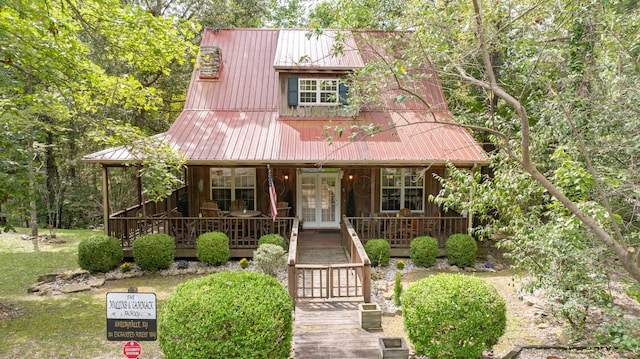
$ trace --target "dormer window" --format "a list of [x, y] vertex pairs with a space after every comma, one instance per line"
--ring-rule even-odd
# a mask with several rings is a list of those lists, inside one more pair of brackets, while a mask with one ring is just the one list
[[289, 106], [329, 106], [346, 105], [348, 90], [346, 84], [338, 79], [316, 78], [306, 78], [288, 77], [288, 102]]
[[318, 79], [299, 79], [299, 105], [337, 105], [339, 96], [338, 93], [338, 80]]

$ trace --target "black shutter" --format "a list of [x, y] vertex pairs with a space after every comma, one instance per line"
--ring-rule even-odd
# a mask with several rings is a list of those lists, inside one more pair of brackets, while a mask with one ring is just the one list
[[298, 77], [288, 77], [288, 105], [291, 106], [298, 106]]
[[339, 85], [338, 94], [339, 92], [339, 100], [341, 105], [348, 105], [348, 100], [347, 102], [348, 94], [348, 87], [346, 83], [340, 82]]

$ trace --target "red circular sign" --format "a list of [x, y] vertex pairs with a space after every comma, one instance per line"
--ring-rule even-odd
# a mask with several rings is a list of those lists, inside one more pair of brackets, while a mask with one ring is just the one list
[[123, 347], [123, 351], [124, 355], [128, 358], [134, 359], [138, 358], [141, 354], [141, 347], [138, 342], [132, 341], [130, 341], [125, 343]]

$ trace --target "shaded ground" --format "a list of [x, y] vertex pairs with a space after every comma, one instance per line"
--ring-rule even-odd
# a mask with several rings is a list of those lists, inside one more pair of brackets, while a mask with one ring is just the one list
[[[555, 319], [542, 298], [535, 295], [524, 295], [518, 292], [518, 276], [513, 272], [507, 269], [492, 271], [461, 270], [457, 268], [448, 267], [443, 260], [439, 260], [438, 268], [414, 268], [409, 259], [402, 259], [409, 265], [402, 272], [402, 283], [404, 288], [417, 281], [429, 275], [444, 272], [459, 272], [480, 277], [495, 286], [500, 295], [504, 298], [507, 306], [507, 328], [505, 333], [489, 355], [498, 358], [507, 357], [521, 359], [610, 359], [637, 358], [634, 354], [622, 354], [613, 350], [598, 349], [569, 350], [560, 348], [548, 349], [540, 349], [526, 348], [518, 352], [519, 347], [536, 346], [542, 347], [549, 346], [564, 346], [568, 344], [568, 340], [565, 336], [560, 322]], [[387, 315], [383, 317], [383, 330], [387, 336], [401, 336], [408, 340], [404, 332], [403, 321], [400, 310], [391, 306], [387, 311]], [[616, 290], [616, 304], [620, 305], [625, 308], [625, 312], [637, 316], [640, 309], [640, 304], [627, 297], [622, 290]], [[392, 259], [381, 280], [374, 284], [374, 288], [386, 287], [388, 297], [393, 285], [391, 279], [395, 274], [395, 259]], [[492, 261], [501, 264], [500, 268], [508, 268], [508, 261], [501, 256], [494, 248], [489, 251], [485, 247], [484, 255], [489, 254]], [[389, 306], [389, 300], [384, 301], [383, 294], [375, 296], [378, 302], [383, 301], [385, 305]], [[481, 261], [477, 267], [482, 267]]]

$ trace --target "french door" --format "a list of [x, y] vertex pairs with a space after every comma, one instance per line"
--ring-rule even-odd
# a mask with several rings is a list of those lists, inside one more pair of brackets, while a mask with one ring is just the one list
[[298, 196], [299, 202], [298, 206], [301, 210], [301, 218], [304, 222], [304, 228], [340, 228], [340, 180], [339, 173], [334, 172], [306, 173], [302, 172], [298, 184]]

